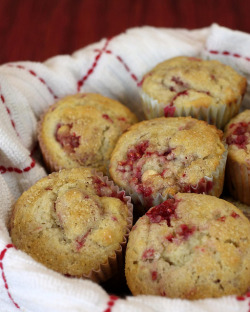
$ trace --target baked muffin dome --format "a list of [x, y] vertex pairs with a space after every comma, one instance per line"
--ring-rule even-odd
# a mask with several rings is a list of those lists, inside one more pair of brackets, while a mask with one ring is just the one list
[[225, 129], [225, 138], [228, 145], [228, 158], [227, 165], [226, 169], [227, 179], [226, 179], [230, 194], [236, 199], [250, 206], [250, 110], [245, 110], [234, 118], [229, 122]]
[[114, 181], [136, 200], [137, 197], [143, 205], [150, 206], [157, 204], [161, 195], [165, 198], [169, 195], [173, 195], [179, 192], [186, 192], [205, 193], [217, 196], [220, 196], [223, 186], [226, 157], [227, 152], [222, 140], [223, 135], [221, 131], [203, 121], [188, 117], [165, 118], [163, 117], [140, 122], [130, 127], [128, 131], [121, 136], [112, 154], [110, 164], [110, 174]]
[[138, 220], [130, 233], [126, 254], [125, 270], [128, 286], [134, 295], [144, 294], [165, 296], [173, 298], [197, 299], [211, 297], [218, 297], [226, 295], [240, 295], [246, 293], [250, 286], [250, 222], [235, 206], [221, 199], [211, 196], [200, 194], [179, 194], [161, 204], [152, 208], [142, 217]]
[[122, 249], [125, 245], [127, 236], [132, 224], [132, 206], [129, 198], [124, 196], [124, 192], [120, 192], [116, 186], [101, 175], [88, 168], [80, 168], [66, 169], [52, 174], [42, 179], [21, 195], [14, 206], [10, 222], [10, 232], [13, 243], [19, 249], [23, 250], [39, 262], [60, 273], [72, 276], [90, 278], [97, 281], [105, 280], [117, 271], [117, 257], [121, 258]]
[[197, 58], [191, 57], [179, 56], [165, 61], [159, 64], [143, 77], [142, 92], [143, 105], [145, 114], [148, 119], [163, 116], [169, 117], [178, 116], [190, 116], [204, 120], [221, 128], [238, 112], [247, 85], [246, 78], [240, 75], [232, 68], [214, 60], [204, 60]]
[[38, 128], [38, 138], [43, 156], [46, 164], [51, 171], [57, 171], [64, 168], [70, 168], [82, 166], [95, 168], [100, 171], [106, 174], [110, 155], [119, 137], [129, 126], [137, 121], [136, 117], [127, 107], [116, 101], [98, 94], [77, 94], [72, 96], [68, 96], [60, 100], [49, 108], [49, 109], [43, 117]]

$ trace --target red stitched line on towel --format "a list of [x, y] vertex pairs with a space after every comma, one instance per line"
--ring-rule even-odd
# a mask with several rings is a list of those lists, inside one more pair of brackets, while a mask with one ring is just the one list
[[[107, 50], [103, 51], [107, 54], [110, 54], [116, 57], [117, 60], [122, 64], [125, 69], [130, 75], [133, 80], [138, 83], [138, 79], [136, 75], [132, 72], [130, 68], [127, 64], [123, 59], [121, 56], [117, 55], [116, 55], [110, 50]], [[98, 49], [93, 50], [96, 52], [100, 52], [100, 50]]]
[[109, 296], [109, 302], [108, 300], [107, 305], [108, 307], [103, 311], [106, 312], [111, 312], [113, 307], [115, 304], [115, 303], [119, 298], [119, 297], [112, 295]]
[[24, 172], [28, 172], [29, 171], [36, 166], [34, 165], [36, 164], [34, 159], [32, 157], [31, 159], [32, 160], [31, 162], [29, 166], [28, 166], [23, 169], [18, 168], [14, 167], [10, 167], [0, 166], [0, 174], [3, 174], [7, 172], [14, 172], [20, 174]]
[[12, 244], [7, 244], [0, 254], [0, 267], [2, 271], [2, 277], [4, 284], [4, 286], [7, 291], [7, 293], [10, 299], [15, 306], [16, 308], [20, 309], [19, 305], [15, 302], [11, 294], [10, 293], [9, 288], [6, 277], [4, 272], [3, 261], [5, 255], [8, 249], [14, 247], [14, 245]]
[[54, 98], [54, 99], [58, 99], [58, 97], [49, 86], [43, 78], [39, 77], [37, 73], [32, 70], [29, 69], [22, 65], [8, 64], [9, 67], [14, 67], [24, 70], [30, 74], [35, 77], [43, 84], [44, 84], [50, 93]]
[[84, 75], [82, 79], [78, 80], [77, 85], [77, 91], [79, 92], [81, 88], [89, 77], [94, 71], [100, 59], [104, 52], [106, 52], [107, 47], [112, 38], [108, 38], [105, 43], [102, 49], [97, 51], [99, 52], [98, 53], [95, 58], [94, 61], [91, 66], [88, 70], [86, 74]]
[[219, 54], [226, 56], [229, 56], [237, 58], [242, 58], [247, 61], [250, 61], [250, 57], [245, 57], [237, 53], [232, 53], [228, 51], [224, 50], [226, 51], [211, 50], [208, 50], [209, 53], [212, 54], [218, 55]]
[[248, 300], [248, 305], [249, 307], [248, 312], [250, 312], [250, 291], [245, 294], [247, 295], [241, 296], [236, 296], [236, 299], [239, 301], [243, 301]]
[[0, 94], [0, 98], [5, 107], [6, 110], [10, 118], [10, 119], [12, 126], [14, 129], [17, 135], [19, 136], [18, 131], [17, 133], [16, 126], [14, 120], [13, 121], [11, 114], [12, 116], [10, 109], [7, 107], [5, 98], [3, 94], [1, 92]]

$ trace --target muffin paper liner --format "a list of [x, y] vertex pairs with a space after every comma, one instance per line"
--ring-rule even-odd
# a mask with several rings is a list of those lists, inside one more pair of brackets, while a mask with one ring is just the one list
[[[204, 181], [202, 181], [202, 186], [199, 182], [197, 185], [191, 187], [191, 193], [201, 193], [198, 188], [202, 187], [204, 189], [208, 189], [210, 190], [204, 194], [206, 194], [218, 197], [220, 196], [223, 190], [225, 171], [226, 164], [228, 152], [227, 145], [223, 142], [225, 147], [225, 151], [222, 156], [216, 169], [210, 176], [204, 176]], [[167, 199], [173, 197], [169, 193], [164, 196], [158, 193], [156, 196], [146, 198], [141, 194], [136, 193], [138, 192], [127, 192], [132, 199], [132, 201], [135, 205], [139, 202], [139, 208], [140, 212], [146, 212], [150, 208], [161, 203]], [[210, 189], [211, 182], [213, 187]], [[181, 189], [180, 192], [184, 192]], [[136, 205], [135, 208], [136, 210]]]
[[250, 170], [247, 166], [246, 164], [241, 164], [234, 160], [229, 156], [228, 158], [226, 170], [226, 183], [229, 191], [232, 197], [241, 202], [245, 204], [250, 205]]
[[[124, 235], [123, 240], [119, 245], [119, 249], [115, 250], [114, 255], [108, 257], [107, 262], [100, 264], [99, 268], [91, 270], [88, 274], [84, 274], [82, 277], [87, 279], [91, 279], [93, 281], [98, 283], [106, 281], [110, 278], [121, 269], [124, 263], [124, 258], [125, 250], [129, 234], [133, 224], [133, 206], [131, 202], [131, 196], [125, 196], [125, 192], [119, 189], [119, 187], [115, 185], [113, 181], [109, 180], [108, 177], [103, 175], [103, 173], [97, 172], [94, 168], [92, 171], [92, 175], [97, 177], [101, 179], [103, 183], [109, 187], [112, 192], [117, 194], [121, 196], [126, 203], [128, 208], [128, 213], [126, 231]], [[100, 196], [106, 196], [110, 197], [104, 191]]]
[[38, 140], [41, 151], [45, 165], [49, 172], [58, 171], [62, 169], [64, 169], [58, 165], [55, 161], [54, 162], [51, 156], [50, 157], [50, 152], [47, 148], [46, 144], [44, 144], [41, 133], [42, 129], [42, 125], [45, 115], [48, 112], [46, 111], [42, 116], [40, 120], [37, 125], [37, 132]]
[[[176, 117], [184, 116], [185, 117], [190, 116], [207, 122], [214, 125], [219, 129], [223, 129], [226, 124], [233, 116], [237, 114], [240, 108], [243, 97], [242, 95], [236, 102], [232, 102], [230, 105], [222, 104], [214, 105], [207, 108], [203, 107], [186, 107], [185, 105], [171, 106], [172, 110], [173, 110], [171, 116]], [[158, 100], [154, 99], [148, 95], [140, 88], [140, 95], [144, 113], [147, 119], [151, 119], [164, 116], [164, 109], [167, 105], [163, 103], [159, 103]]]

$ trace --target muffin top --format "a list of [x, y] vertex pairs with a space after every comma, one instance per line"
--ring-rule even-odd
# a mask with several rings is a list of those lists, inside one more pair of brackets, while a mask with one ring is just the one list
[[197, 58], [191, 57], [180, 56], [165, 61], [159, 64], [143, 77], [142, 90], [152, 98], [157, 100], [159, 104], [162, 104], [162, 110], [167, 105], [168, 107], [182, 105], [194, 107], [199, 107], [201, 106], [206, 108], [215, 105], [225, 104], [230, 105], [238, 100], [246, 92], [246, 78], [240, 75], [233, 69], [215, 60], [204, 60]]
[[229, 122], [225, 129], [225, 138], [228, 145], [228, 150], [230, 158], [249, 167], [250, 167], [250, 110], [248, 109], [239, 114]]
[[120, 103], [116, 101], [98, 94], [78, 94], [66, 97], [51, 106], [42, 119], [38, 129], [38, 137], [43, 155], [48, 166], [53, 172], [63, 168], [69, 168], [83, 166], [96, 168], [106, 174], [109, 158], [118, 138], [129, 126], [137, 121], [136, 117], [130, 110]]
[[136, 192], [145, 196], [155, 196], [159, 193], [163, 195], [177, 193], [178, 191], [187, 192], [191, 191], [200, 193], [204, 192], [208, 193], [213, 183], [204, 185], [204, 177], [211, 177], [220, 164], [226, 152], [222, 139], [222, 132], [213, 126], [209, 125], [205, 122], [189, 117], [166, 118], [162, 117], [140, 122], [130, 127], [128, 131], [121, 136], [112, 154], [110, 164], [110, 173], [114, 181], [120, 186], [130, 193]]
[[213, 196], [198, 194], [179, 194], [159, 205], [152, 208], [142, 217], [138, 220], [130, 233], [126, 256], [126, 276], [129, 288], [134, 295], [143, 294], [159, 295], [174, 298], [196, 299], [210, 297], [218, 297], [231, 294], [244, 294], [250, 286], [250, 222], [234, 205]]
[[125, 236], [132, 224], [132, 213], [128, 198], [124, 197], [124, 192], [119, 192], [112, 183], [90, 169], [81, 167], [81, 168], [66, 169], [43, 178], [23, 194], [14, 205], [10, 222], [10, 231], [12, 240], [16, 247], [30, 254], [34, 259], [52, 269], [67, 275], [78, 276], [88, 275], [91, 270], [98, 270], [100, 265], [108, 261], [108, 257], [114, 256], [116, 250], [120, 249], [120, 244], [126, 241]]

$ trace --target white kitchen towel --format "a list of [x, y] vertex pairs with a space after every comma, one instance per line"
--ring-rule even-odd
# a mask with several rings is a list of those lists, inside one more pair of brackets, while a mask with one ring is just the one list
[[11, 241], [7, 228], [8, 219], [12, 204], [23, 192], [47, 173], [40, 163], [37, 151], [36, 126], [38, 118], [50, 105], [63, 96], [80, 92], [96, 92], [122, 101], [142, 119], [138, 89], [143, 75], [159, 62], [178, 55], [199, 56], [210, 59], [217, 59], [232, 66], [250, 79], [250, 35], [215, 25], [199, 30], [172, 29], [148, 27], [134, 28], [112, 38], [106, 38], [97, 43], [88, 46], [70, 55], [55, 56], [43, 63], [27, 62], [17, 62], [5, 64], [0, 67], [0, 192], [1, 196], [0, 215], [0, 312], [13, 312], [17, 311], [34, 312], [61, 312], [65, 311], [122, 312], [142, 311], [159, 312], [163, 311], [188, 312], [204, 311], [250, 312], [250, 293], [240, 297], [232, 296], [216, 299], [208, 299], [193, 301], [147, 296], [121, 298], [108, 294], [98, 285], [90, 281], [65, 277], [46, 268], [21, 251], [15, 249]]

